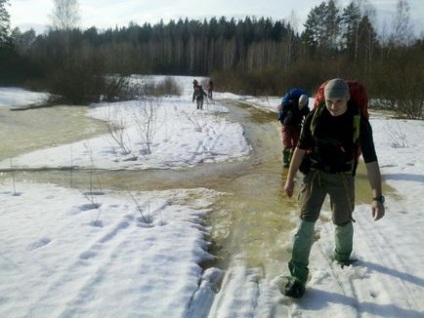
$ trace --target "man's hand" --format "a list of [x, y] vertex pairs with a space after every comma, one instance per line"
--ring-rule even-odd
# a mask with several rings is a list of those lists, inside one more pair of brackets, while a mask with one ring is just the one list
[[385, 208], [383, 203], [373, 200], [371, 206], [372, 214], [374, 221], [376, 221], [382, 218], [385, 214]]
[[284, 190], [288, 197], [291, 198], [293, 194], [294, 190], [294, 182], [287, 179], [285, 185]]
[[[374, 197], [381, 195], [382, 191], [381, 180], [381, 176], [378, 161], [374, 161], [372, 162], [366, 163], [366, 167], [369, 180]], [[371, 206], [373, 220], [376, 221], [380, 219], [384, 216], [385, 212], [385, 208], [383, 203], [373, 199]]]
[[295, 181], [295, 176], [304, 157], [306, 152], [307, 151], [296, 147], [293, 154], [288, 172], [287, 173], [287, 178], [285, 183], [284, 190], [288, 197], [290, 198], [293, 196], [294, 190]]

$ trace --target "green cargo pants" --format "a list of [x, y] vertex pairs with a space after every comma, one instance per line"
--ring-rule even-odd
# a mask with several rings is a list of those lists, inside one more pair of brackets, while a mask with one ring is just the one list
[[290, 274], [306, 284], [309, 272], [308, 268], [310, 251], [313, 244], [314, 230], [315, 223], [318, 219], [323, 204], [327, 193], [330, 198], [330, 205], [332, 212], [332, 220], [336, 227], [335, 232], [335, 243], [334, 258], [338, 261], [348, 261], [353, 247], [353, 235], [352, 214], [354, 207], [354, 178], [351, 174], [343, 173], [332, 174], [323, 172], [318, 170], [312, 170], [305, 176], [303, 186], [300, 194], [301, 216], [300, 214], [301, 221], [294, 237], [292, 257], [289, 263]]

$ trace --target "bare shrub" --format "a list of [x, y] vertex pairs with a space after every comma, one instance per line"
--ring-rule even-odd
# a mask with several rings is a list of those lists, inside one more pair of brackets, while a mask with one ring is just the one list
[[142, 86], [141, 90], [141, 94], [145, 96], [157, 96], [155, 97], [161, 96], [172, 95], [181, 96], [182, 93], [182, 89], [172, 77], [166, 77], [164, 80], [158, 83], [149, 83]]
[[128, 193], [135, 204], [135, 206], [137, 210], [140, 214], [140, 221], [149, 226], [153, 223], [153, 215], [151, 214], [150, 207], [150, 203], [145, 204], [145, 206], [141, 205], [135, 197], [134, 194], [129, 191], [128, 192]]
[[388, 136], [391, 141], [391, 146], [395, 148], [405, 148], [407, 145], [407, 141], [405, 132], [402, 131], [401, 127], [397, 124], [392, 123], [389, 125], [386, 121], [386, 125], [385, 129]]
[[398, 103], [397, 111], [402, 115], [405, 116], [410, 119], [424, 119], [424, 99], [412, 98], [409, 99], [401, 100]]
[[219, 122], [219, 119], [217, 115], [206, 114], [202, 112], [198, 112], [192, 113], [183, 112], [184, 116], [193, 126], [196, 132], [203, 132], [206, 126], [207, 128], [208, 124], [213, 122], [215, 123]]
[[230, 91], [236, 94], [259, 96], [279, 96], [283, 94], [289, 89], [296, 87], [300, 87], [309, 90], [313, 90], [326, 78], [320, 64], [306, 63], [293, 65], [290, 69], [284, 70], [284, 72], [279, 72], [272, 68], [268, 69], [245, 72], [235, 70], [214, 72], [212, 75], [215, 83], [219, 84], [220, 90]]
[[13, 196], [18, 196], [18, 193], [16, 191], [16, 187], [15, 170], [13, 164], [13, 160], [14, 159], [10, 158], [10, 169], [12, 177], [13, 189]]
[[150, 154], [153, 152], [151, 147], [153, 139], [159, 127], [158, 118], [158, 110], [160, 106], [159, 98], [149, 98], [147, 99], [139, 99], [137, 104], [133, 108], [132, 114], [140, 136], [142, 142], [146, 144], [146, 154]]
[[103, 93], [103, 100], [108, 101], [127, 100], [134, 99], [137, 94], [137, 89], [131, 86], [129, 82], [129, 78], [125, 76], [119, 75], [115, 75], [113, 76], [109, 76], [105, 78]]
[[112, 108], [112, 110], [109, 114], [109, 119], [106, 125], [110, 136], [113, 142], [119, 147], [121, 154], [128, 155], [132, 152], [129, 145], [129, 138], [126, 129], [127, 123], [126, 123], [124, 114], [122, 114], [123, 110], [121, 106], [117, 106]]
[[383, 63], [378, 66], [375, 71], [374, 89], [373, 93], [378, 96], [380, 105], [387, 109], [395, 111], [399, 117], [404, 117], [410, 119], [424, 119], [424, 92], [422, 88], [424, 85], [424, 65], [413, 55], [391, 60], [390, 67]]
[[[73, 181], [71, 180], [71, 187], [75, 187], [84, 197], [89, 203], [84, 205], [84, 210], [97, 210], [97, 215], [96, 220], [90, 223], [95, 226], [101, 226], [100, 215], [101, 212], [99, 208], [103, 205], [97, 201], [97, 196], [105, 194], [101, 189], [101, 185], [99, 177], [96, 172], [94, 162], [94, 158], [93, 151], [89, 143], [85, 141], [84, 146], [90, 159], [91, 163], [90, 167], [87, 168], [89, 180], [88, 181], [88, 190], [84, 191], [79, 187], [73, 185]], [[97, 187], [94, 185], [96, 180]], [[72, 173], [70, 178], [72, 179]], [[72, 155], [72, 148], [71, 153]]]
[[50, 89], [50, 93], [62, 102], [79, 105], [99, 101], [104, 87], [104, 78], [102, 72], [102, 62], [91, 57], [81, 60], [79, 56], [75, 56], [68, 65], [67, 64], [56, 70], [49, 75]]

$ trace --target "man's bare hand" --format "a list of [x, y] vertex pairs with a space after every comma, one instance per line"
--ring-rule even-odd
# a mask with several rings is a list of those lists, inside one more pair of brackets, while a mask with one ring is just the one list
[[376, 221], [382, 218], [385, 214], [385, 208], [383, 203], [377, 201], [373, 201], [371, 205], [372, 213], [373, 220]]
[[292, 181], [287, 180], [285, 184], [284, 190], [288, 197], [291, 198], [294, 192], [294, 182]]

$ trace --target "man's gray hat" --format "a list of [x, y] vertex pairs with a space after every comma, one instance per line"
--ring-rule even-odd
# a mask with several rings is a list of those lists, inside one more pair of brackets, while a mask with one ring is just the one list
[[298, 102], [303, 105], [306, 106], [308, 105], [309, 99], [308, 95], [304, 94], [302, 94], [299, 98]]
[[346, 81], [342, 79], [338, 78], [331, 80], [327, 82], [324, 89], [324, 93], [325, 99], [333, 99], [344, 98], [348, 97], [349, 99], [349, 87]]

